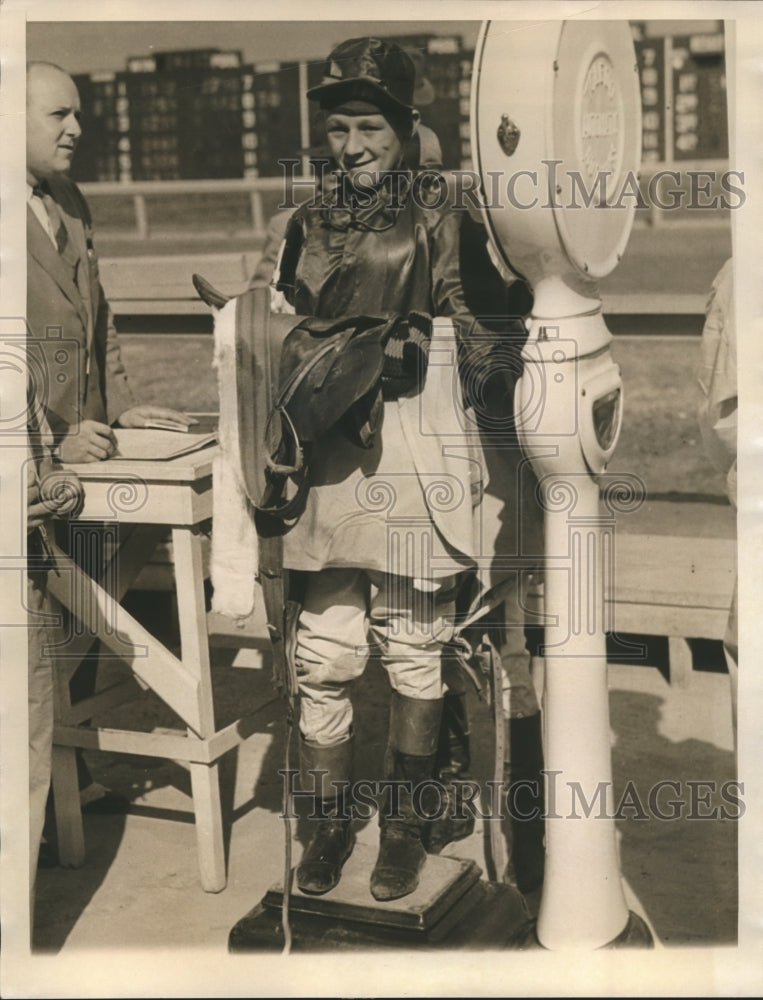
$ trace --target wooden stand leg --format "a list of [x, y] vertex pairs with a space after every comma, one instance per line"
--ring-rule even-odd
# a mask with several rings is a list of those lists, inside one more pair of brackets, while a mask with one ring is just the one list
[[219, 892], [226, 887], [226, 877], [219, 780], [219, 765], [215, 763], [211, 765], [193, 763], [189, 765], [194, 806], [198, 858], [202, 888], [208, 892]]
[[668, 639], [670, 684], [680, 688], [687, 688], [691, 681], [693, 670], [692, 650], [687, 640], [683, 637], [671, 636]]
[[[215, 724], [204, 594], [201, 537], [198, 529], [174, 528], [172, 534], [177, 598], [183, 666], [199, 680], [200, 736], [207, 739], [214, 735]], [[202, 886], [206, 891], [219, 892], [226, 886], [226, 873], [218, 765], [191, 763], [190, 768], [196, 825], [199, 863]]]
[[84, 833], [80, 804], [75, 751], [74, 747], [54, 746], [52, 753], [52, 776], [59, 859], [62, 867], [79, 868], [84, 864], [85, 856]]

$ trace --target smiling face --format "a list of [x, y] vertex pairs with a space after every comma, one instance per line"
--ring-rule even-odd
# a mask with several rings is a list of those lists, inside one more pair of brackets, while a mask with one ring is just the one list
[[370, 176], [372, 182], [378, 182], [382, 175], [398, 166], [402, 157], [403, 147], [400, 139], [386, 118], [381, 114], [350, 115], [330, 111], [326, 116], [326, 128], [329, 147], [332, 155], [342, 169], [354, 178], [362, 173]]
[[76, 147], [81, 136], [79, 95], [72, 79], [64, 72], [52, 66], [39, 64], [30, 66], [27, 79], [27, 178], [32, 185], [44, 179], [69, 172]]

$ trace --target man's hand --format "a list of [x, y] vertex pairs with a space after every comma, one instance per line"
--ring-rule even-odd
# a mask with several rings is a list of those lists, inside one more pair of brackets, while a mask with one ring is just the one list
[[27, 486], [27, 530], [38, 527], [53, 517], [65, 517], [80, 508], [83, 498], [83, 487], [77, 476], [72, 473], [57, 469], [44, 475], [40, 481], [35, 480]]
[[41, 502], [39, 484], [35, 482], [27, 486], [27, 530], [29, 531], [40, 526], [52, 516], [51, 511], [46, 503]]
[[152, 421], [159, 420], [166, 424], [176, 425], [178, 429], [187, 428], [197, 423], [197, 420], [183, 413], [169, 408], [151, 405], [140, 405], [126, 410], [119, 416], [118, 425], [124, 428], [143, 428], [150, 425]]
[[78, 477], [74, 473], [57, 468], [42, 475], [40, 482], [40, 499], [54, 517], [66, 517], [81, 508], [84, 495], [83, 487]]
[[108, 425], [92, 420], [84, 420], [74, 428], [60, 441], [60, 457], [62, 462], [66, 464], [73, 464], [100, 461], [108, 458], [113, 455], [116, 448], [116, 440], [112, 429]]

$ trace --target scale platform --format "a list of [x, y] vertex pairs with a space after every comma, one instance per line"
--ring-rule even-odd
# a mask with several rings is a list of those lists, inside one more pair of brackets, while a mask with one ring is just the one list
[[[376, 860], [376, 848], [358, 843], [343, 870], [341, 882], [333, 891], [321, 896], [305, 895], [294, 885], [289, 904], [289, 920], [292, 938], [291, 951], [352, 950], [391, 948], [506, 948], [511, 938], [529, 921], [522, 896], [513, 887], [481, 880], [481, 870], [474, 861], [429, 855], [417, 891], [399, 900], [381, 903], [372, 897], [369, 887], [370, 875]], [[285, 945], [282, 923], [283, 887], [280, 883], [273, 886], [253, 909], [234, 925], [229, 936], [229, 952], [281, 951]]]

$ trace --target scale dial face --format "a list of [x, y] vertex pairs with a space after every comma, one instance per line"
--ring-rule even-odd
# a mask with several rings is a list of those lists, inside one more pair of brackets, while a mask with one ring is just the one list
[[555, 276], [593, 282], [612, 272], [624, 251], [634, 221], [641, 150], [641, 109], [637, 64], [629, 25], [622, 21], [569, 21], [536, 23], [485, 22], [475, 56], [472, 90], [472, 148], [488, 203], [482, 214], [497, 250], [509, 266], [532, 282]]
[[635, 214], [637, 177], [641, 152], [641, 112], [638, 70], [630, 29], [626, 22], [568, 22], [563, 26], [554, 76], [552, 133], [553, 159], [562, 160], [558, 183], [562, 189], [558, 199], [562, 206], [554, 215], [565, 252], [580, 271], [598, 280], [614, 270], [627, 244]]

